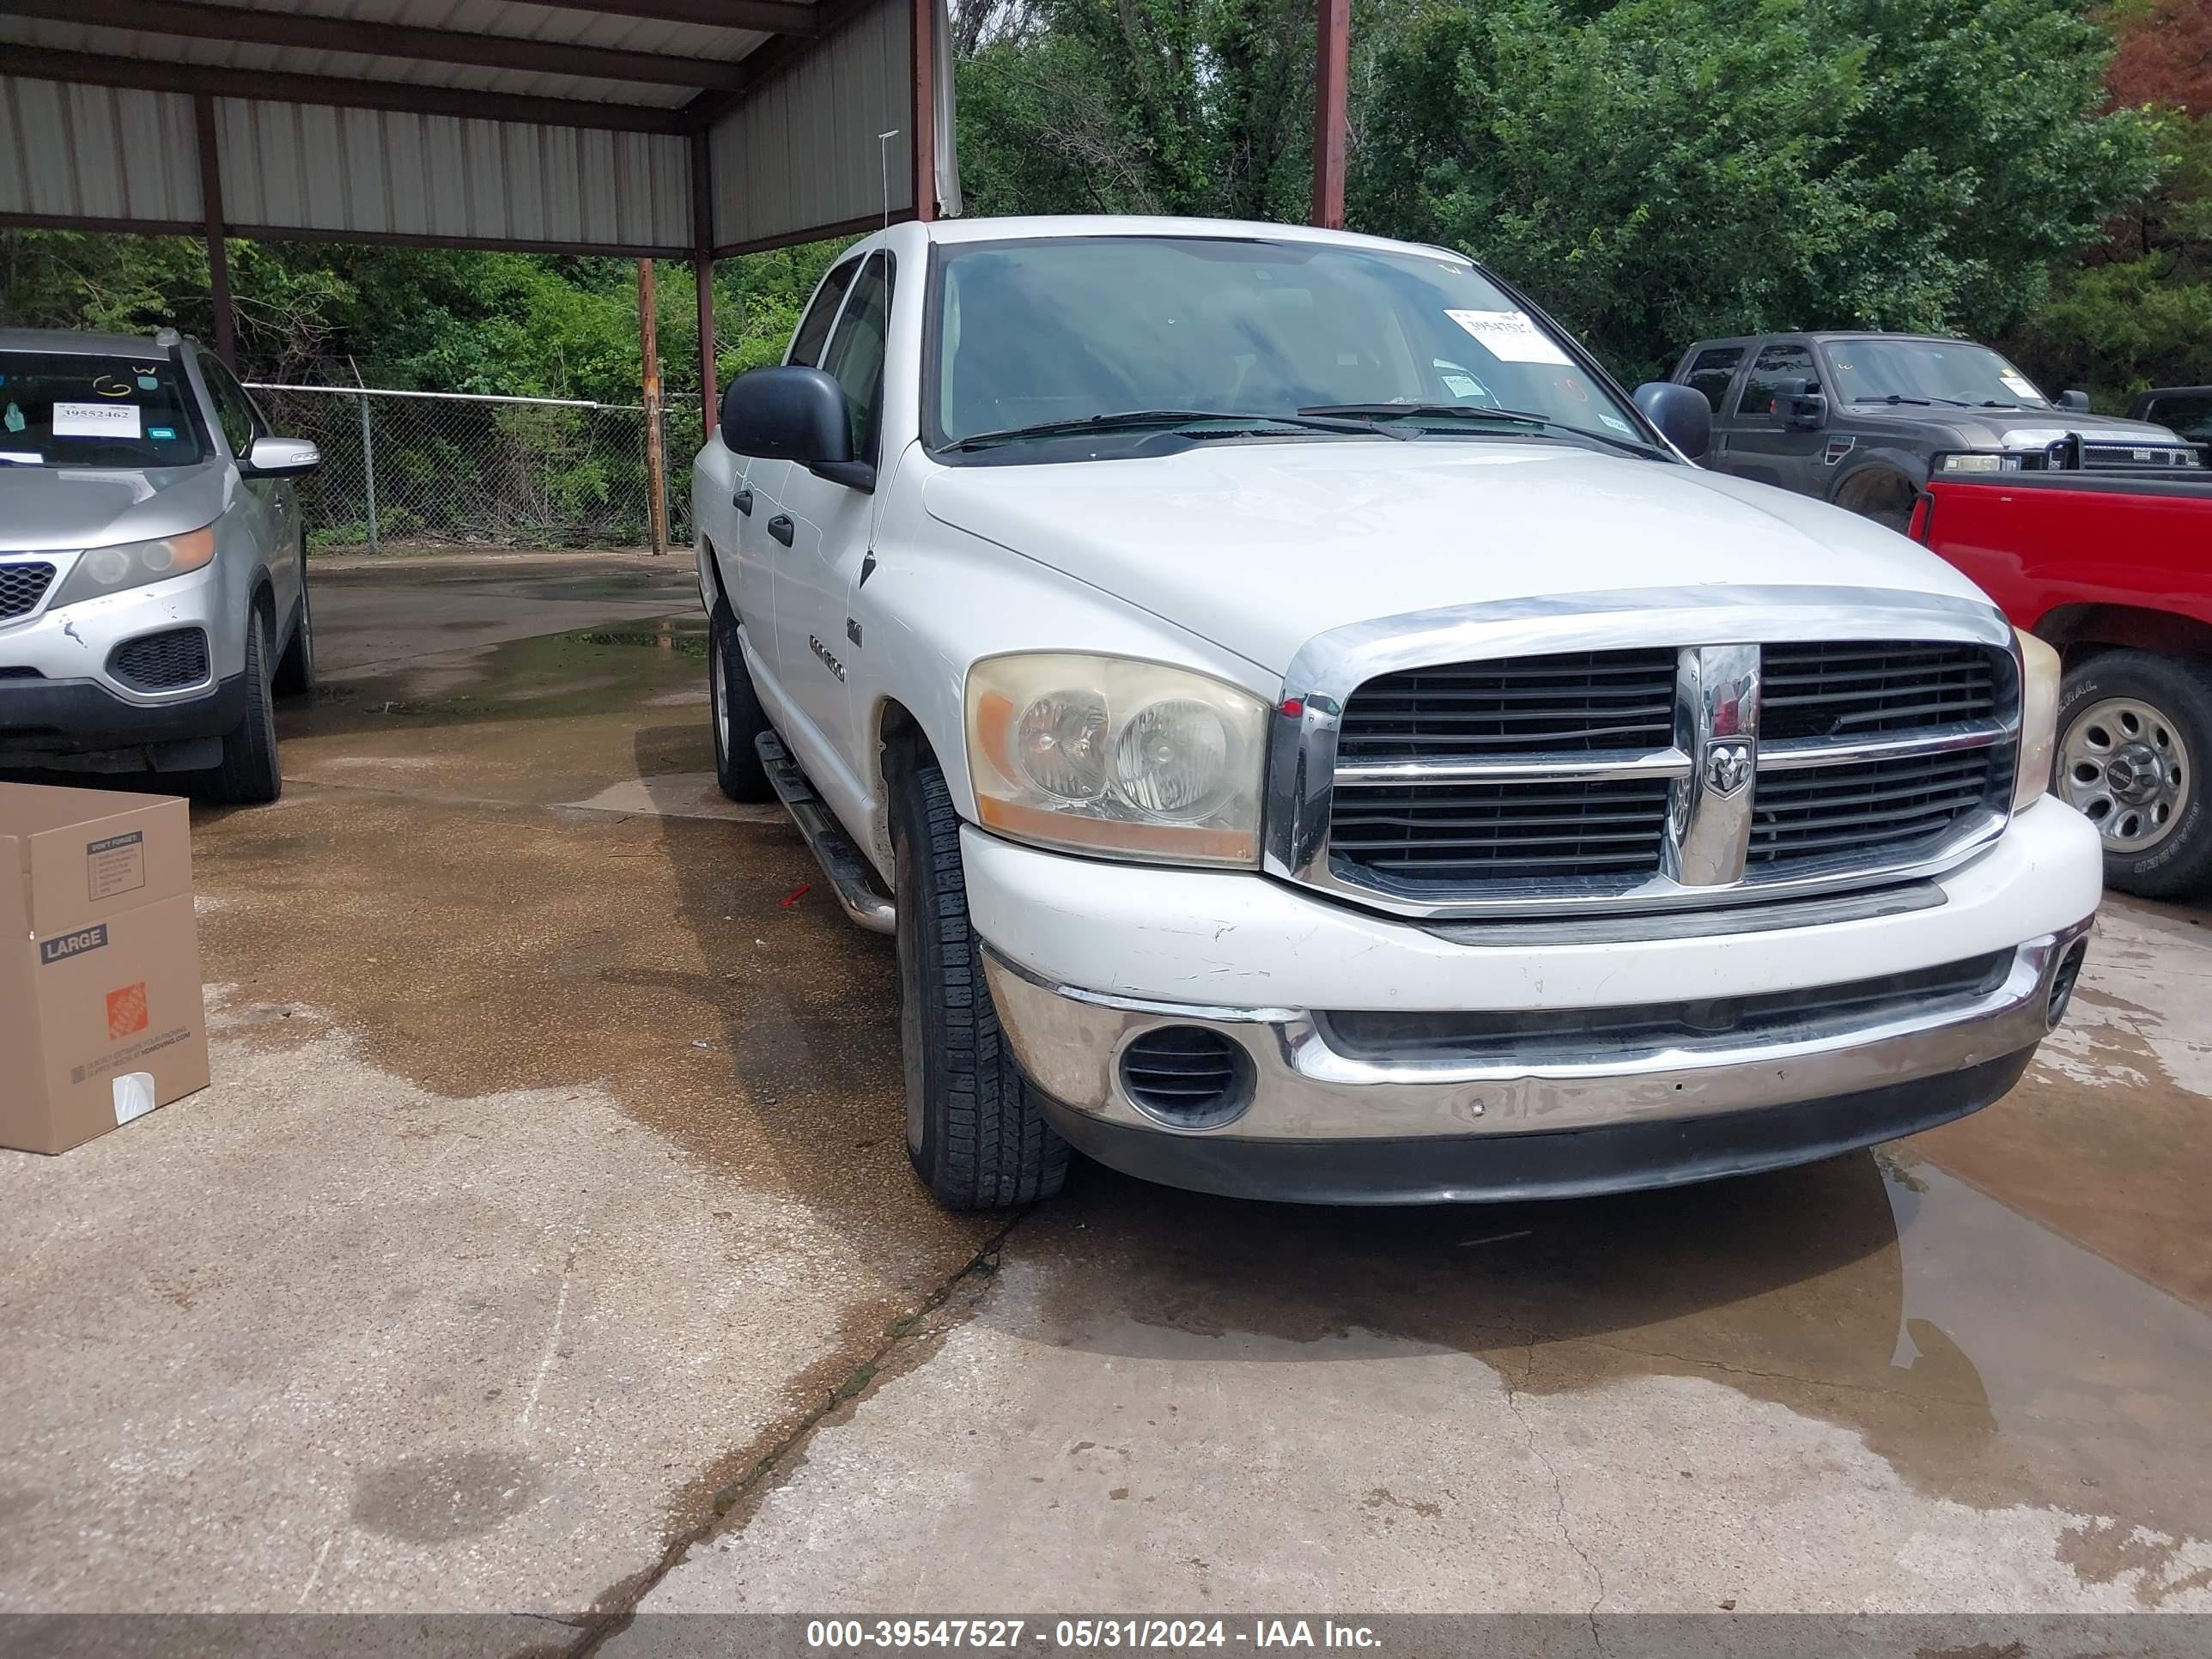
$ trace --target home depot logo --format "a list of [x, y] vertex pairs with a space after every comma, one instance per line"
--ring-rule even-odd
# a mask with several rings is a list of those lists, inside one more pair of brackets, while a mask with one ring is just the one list
[[146, 1030], [149, 1022], [148, 996], [145, 984], [142, 981], [109, 993], [106, 1000], [108, 1034], [112, 1042]]
[[105, 925], [97, 925], [41, 942], [38, 947], [41, 965], [51, 965], [105, 946], [109, 943], [108, 930]]

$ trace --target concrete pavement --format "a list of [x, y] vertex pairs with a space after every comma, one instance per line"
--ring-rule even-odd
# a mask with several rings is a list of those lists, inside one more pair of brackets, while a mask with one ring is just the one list
[[711, 792], [698, 617], [684, 561], [410, 561], [319, 574], [325, 696], [283, 716], [288, 794], [275, 808], [195, 816], [203, 942], [217, 1028], [213, 1088], [57, 1160], [0, 1153], [0, 1610], [482, 1610], [545, 1615], [550, 1643], [642, 1651], [645, 1610], [1513, 1610], [1613, 1617], [1644, 1610], [2212, 1610], [2211, 951], [2199, 914], [2108, 903], [2071, 1023], [2011, 1097], [1967, 1121], [1887, 1150], [1755, 1180], [1588, 1203], [1380, 1214], [1251, 1206], [1165, 1191], [1082, 1168], [1064, 1199], [1009, 1223], [943, 1215], [904, 1169], [888, 944], [846, 927], [788, 825]]

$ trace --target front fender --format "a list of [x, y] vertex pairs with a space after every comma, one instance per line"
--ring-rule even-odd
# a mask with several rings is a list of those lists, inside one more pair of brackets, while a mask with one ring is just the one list
[[1929, 473], [1929, 458], [1905, 448], [1887, 445], [1871, 447], [1861, 442], [1843, 459], [1828, 482], [1826, 498], [1831, 504], [1838, 503], [1852, 480], [1871, 471], [1887, 471], [1901, 475], [1916, 491], [1925, 488]]

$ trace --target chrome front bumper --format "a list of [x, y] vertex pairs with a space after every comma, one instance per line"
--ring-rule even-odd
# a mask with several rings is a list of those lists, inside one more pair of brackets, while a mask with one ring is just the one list
[[[986, 946], [987, 980], [1001, 1022], [1028, 1078], [1060, 1109], [1056, 1116], [1193, 1143], [1335, 1143], [1449, 1137], [1486, 1142], [1718, 1118], [1923, 1084], [1917, 1098], [1931, 1098], [1942, 1079], [2027, 1053], [2047, 1032], [2054, 978], [2091, 919], [2020, 944], [2002, 981], [1964, 1003], [1884, 1011], [1862, 1023], [1815, 1021], [1796, 1034], [1747, 1041], [1729, 1036], [1535, 1060], [1443, 1055], [1386, 1060], [1349, 1055], [1330, 1046], [1326, 1021], [1308, 1009], [1196, 1006], [1115, 996], [1046, 982]], [[1133, 1038], [1166, 1026], [1194, 1026], [1219, 1033], [1249, 1055], [1248, 1097], [1239, 1115], [1213, 1128], [1182, 1127], [1136, 1104], [1121, 1085], [1121, 1056]], [[1987, 1103], [1976, 1098], [1949, 1115]]]

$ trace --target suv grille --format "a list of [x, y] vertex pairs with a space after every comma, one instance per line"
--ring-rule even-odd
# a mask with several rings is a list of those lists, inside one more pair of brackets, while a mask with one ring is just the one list
[[149, 692], [175, 690], [197, 684], [209, 678], [209, 657], [206, 636], [199, 629], [174, 629], [129, 641], [116, 647], [109, 658], [109, 671], [116, 678], [135, 690]]
[[55, 574], [55, 565], [44, 562], [0, 563], [0, 619], [27, 615], [40, 605]]
[[1673, 647], [1517, 657], [1398, 671], [1361, 684], [1344, 700], [1328, 817], [1327, 883], [1384, 892], [1418, 904], [1608, 898], [1652, 884], [1662, 896], [1806, 876], [1843, 878], [1906, 866], [1949, 845], [1969, 818], [1995, 832], [2010, 793], [2017, 719], [2015, 669], [2008, 651], [1976, 644], [1905, 641]]

